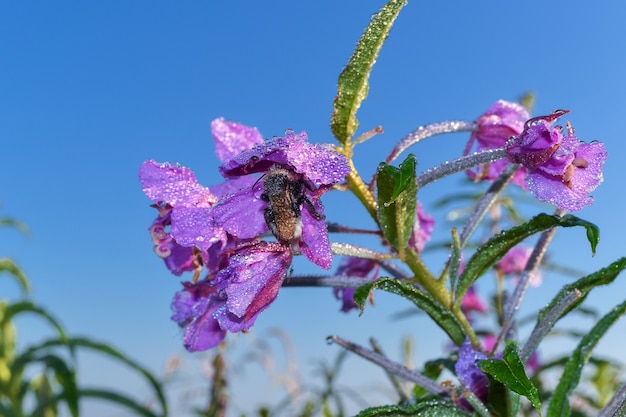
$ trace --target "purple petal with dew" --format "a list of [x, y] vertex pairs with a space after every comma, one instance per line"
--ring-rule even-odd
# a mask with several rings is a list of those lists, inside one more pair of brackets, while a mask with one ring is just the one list
[[218, 280], [224, 284], [224, 292], [227, 296], [226, 309], [219, 312], [218, 317], [221, 327], [231, 331], [239, 331], [248, 329], [253, 323], [257, 315], [270, 305], [276, 297], [292, 261], [292, 256], [288, 247], [280, 244], [273, 244], [261, 243], [250, 250], [247, 250], [231, 257], [228, 266], [218, 274]]
[[488, 378], [480, 369], [477, 364], [477, 360], [483, 360], [488, 359], [486, 355], [473, 349], [470, 342], [466, 339], [461, 346], [459, 353], [459, 357], [455, 366], [455, 371], [460, 381], [466, 386], [480, 399], [484, 402], [487, 400], [489, 383]]
[[169, 254], [164, 260], [166, 266], [174, 275], [179, 276], [184, 272], [193, 271], [196, 267], [193, 263], [195, 256], [193, 247], [184, 247], [172, 241], [168, 244]]
[[608, 155], [603, 143], [599, 142], [593, 142], [591, 143], [582, 143], [577, 149], [575, 156], [577, 160], [582, 160], [586, 162], [586, 167], [575, 167], [574, 176], [572, 177], [571, 184], [574, 189], [581, 189], [587, 192], [591, 192], [597, 188], [603, 181], [603, 176], [602, 167]]
[[540, 200], [549, 202], [562, 209], [570, 211], [577, 211], [593, 203], [593, 198], [588, 195], [603, 181], [602, 167], [607, 156], [606, 150], [603, 144], [598, 141], [590, 144], [580, 143], [576, 145], [571, 163], [567, 168], [567, 172], [572, 170], [571, 178], [565, 184], [561, 176], [550, 175], [541, 169], [534, 170], [528, 177], [527, 181], [531, 192]]
[[216, 223], [222, 227], [229, 233], [241, 239], [253, 238], [264, 232], [269, 231], [264, 218], [264, 208], [267, 207], [267, 203], [259, 198], [261, 191], [256, 191], [251, 188], [246, 188], [219, 201], [212, 209], [212, 215]]
[[257, 173], [265, 172], [275, 164], [286, 165], [288, 162], [285, 151], [293, 140], [293, 138], [273, 138], [264, 142], [263, 144], [255, 146], [251, 149], [243, 152], [219, 167], [220, 172], [225, 178], [234, 177]]
[[559, 176], [564, 174], [575, 158], [575, 153], [581, 142], [575, 137], [564, 137], [561, 142], [560, 145], [546, 162], [541, 165], [537, 169], [549, 175]]
[[194, 205], [208, 207], [218, 199], [209, 191], [209, 189], [198, 184], [195, 174], [188, 168], [180, 166], [173, 166], [168, 163], [160, 164], [151, 160], [147, 160], [141, 165], [139, 171], [139, 177], [145, 194], [152, 200], [156, 202], [165, 202], [173, 206], [189, 206]]
[[336, 151], [329, 145], [312, 145], [307, 142], [300, 141], [292, 143], [287, 150], [287, 156], [290, 164], [296, 172], [304, 175], [304, 177], [318, 185], [327, 185], [334, 184], [343, 180], [350, 170], [347, 159]]
[[486, 112], [477, 121], [478, 127], [475, 135], [478, 142], [486, 148], [491, 149], [499, 148], [503, 146], [507, 139], [511, 136], [520, 134], [523, 130], [524, 124], [530, 117], [530, 116], [524, 107], [517, 103], [499, 100], [496, 103], [492, 104]]
[[215, 310], [224, 304], [224, 300], [219, 298], [215, 293], [211, 292], [205, 293], [203, 290], [197, 291], [197, 285], [205, 285], [204, 282], [195, 285], [187, 284], [185, 289], [176, 293], [171, 305], [173, 311], [172, 320], [178, 323], [180, 326], [185, 328], [184, 341], [185, 348], [190, 351], [200, 351], [209, 349], [218, 345], [225, 337], [226, 331], [220, 328], [218, 322], [213, 316]]
[[570, 188], [562, 182], [561, 178], [547, 175], [537, 170], [528, 174], [527, 181], [530, 190], [538, 200], [551, 203], [557, 207], [569, 211], [578, 211], [585, 207], [593, 204], [593, 198], [589, 196], [585, 190], [577, 190]]
[[242, 152], [250, 149], [255, 145], [263, 143], [263, 138], [256, 128], [230, 121], [228, 121], [223, 118], [219, 118], [212, 121], [211, 126], [211, 130], [216, 146], [216, 154], [221, 161], [225, 162], [233, 158]]
[[206, 250], [211, 246], [219, 242], [223, 246], [227, 240], [227, 236], [224, 230], [220, 227], [215, 225], [212, 220], [210, 208], [198, 208], [194, 207], [188, 208], [182, 208], [175, 208], [172, 213], [172, 222], [170, 234], [175, 239], [177, 243], [183, 246], [196, 246], [202, 250]]
[[242, 177], [238, 177], [231, 179], [229, 179], [219, 184], [211, 186], [210, 190], [214, 195], [220, 199], [227, 196], [227, 195], [234, 194], [243, 189], [248, 188], [252, 188], [253, 186], [259, 179], [258, 177], [248, 176], [244, 176]]
[[312, 262], [326, 269], [330, 268], [332, 261], [332, 255], [325, 218], [323, 217], [324, 209], [321, 201], [317, 200], [314, 204], [317, 213], [322, 216], [320, 219], [315, 218], [310, 212], [307, 206], [303, 206], [302, 211], [302, 235], [300, 247], [304, 256]]
[[522, 164], [530, 169], [534, 169], [546, 163], [564, 139], [560, 128], [551, 126], [551, 123], [543, 119], [538, 118], [534, 122], [527, 124], [527, 128], [518, 136], [514, 136], [506, 143], [505, 147], [507, 155], [510, 161]]

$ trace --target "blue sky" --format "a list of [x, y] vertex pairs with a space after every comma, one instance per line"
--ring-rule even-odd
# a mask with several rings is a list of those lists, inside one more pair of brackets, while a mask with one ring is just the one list
[[[0, 72], [1, 214], [21, 218], [32, 230], [29, 239], [4, 229], [0, 254], [18, 260], [32, 281], [34, 298], [56, 314], [70, 332], [108, 341], [160, 373], [168, 354], [182, 354], [179, 329], [169, 320], [169, 302], [179, 283], [153, 254], [147, 230], [154, 214], [137, 181], [137, 168], [146, 159], [177, 162], [192, 168], [205, 185], [220, 182], [209, 129], [211, 120], [221, 116], [257, 127], [267, 137], [281, 134], [288, 128], [307, 131], [312, 142], [332, 142], [329, 123], [337, 77], [371, 16], [385, 2], [352, 0], [323, 2], [219, 2], [111, 1], [3, 2], [0, 6]], [[498, 98], [514, 100], [529, 89], [537, 94], [535, 114], [545, 114], [556, 108], [572, 109], [569, 119], [582, 140], [602, 140], [609, 151], [604, 182], [594, 194], [597, 203], [578, 215], [599, 225], [603, 233], [597, 256], [591, 258], [582, 230], [559, 231], [553, 260], [591, 272], [624, 255], [624, 177], [620, 156], [626, 154], [623, 132], [626, 62], [626, 6], [615, 0], [592, 6], [583, 1], [564, 5], [542, 2], [410, 2], [401, 13], [372, 73], [369, 97], [359, 113], [360, 132], [382, 124], [385, 133], [357, 148], [356, 165], [367, 178], [395, 142], [420, 124], [451, 119], [473, 120]], [[273, 327], [280, 327], [293, 338], [305, 376], [310, 376], [311, 358], [333, 358], [339, 349], [325, 345], [324, 337], [335, 333], [365, 344], [371, 335], [379, 338], [391, 356], [398, 358], [401, 337], [410, 333], [416, 340], [418, 364], [441, 353], [441, 333], [420, 317], [395, 322], [390, 315], [399, 309], [398, 299], [380, 294], [377, 305], [362, 316], [340, 314], [327, 289], [286, 289], [275, 304], [260, 317], [252, 333], [231, 338], [241, 351]], [[233, 382], [233, 400], [241, 410], [249, 410], [262, 399], [280, 395], [280, 388], [266, 384], [258, 388], [259, 367], [252, 365]], [[461, 153], [466, 136], [453, 135], [430, 140], [413, 149], [421, 171]], [[364, 211], [344, 197], [328, 196], [328, 218], [355, 226], [370, 226]], [[119, 371], [85, 355], [83, 380], [119, 385]], [[382, 378], [383, 373], [355, 358], [349, 359], [350, 371], [341, 380], [366, 393], [365, 377]], [[546, 277], [524, 308], [538, 307], [566, 280]], [[610, 290], [601, 291], [590, 301], [605, 310], [619, 302], [625, 288], [620, 279]], [[20, 322], [20, 339], [24, 344], [39, 339], [46, 330], [33, 319]], [[419, 194], [427, 209], [442, 193], [453, 192], [456, 181], [430, 186]], [[624, 340], [623, 324], [600, 348], [622, 360], [626, 359], [610, 347]], [[0, 294], [15, 297], [16, 286], [5, 279], [0, 280]], [[147, 389], [130, 381], [127, 388], [141, 395]], [[436, 232], [445, 235], [447, 226], [441, 222]]]

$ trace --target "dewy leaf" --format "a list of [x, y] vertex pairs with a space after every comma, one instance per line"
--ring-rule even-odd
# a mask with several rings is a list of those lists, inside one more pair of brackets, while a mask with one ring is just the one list
[[355, 291], [354, 298], [355, 302], [360, 306], [362, 314], [369, 292], [375, 289], [381, 289], [385, 291], [399, 295], [409, 300], [429, 315], [449, 336], [455, 344], [461, 345], [465, 338], [462, 326], [453, 314], [430, 295], [420, 290], [413, 285], [388, 278], [381, 278], [376, 281], [361, 286]]
[[560, 225], [564, 227], [581, 226], [585, 227], [588, 241], [591, 245], [592, 251], [592, 255], [595, 255], [597, 246], [599, 242], [600, 238], [599, 233], [599, 228], [594, 224], [579, 218], [570, 214], [567, 214], [561, 217]]
[[566, 310], [561, 316], [562, 317], [574, 308], [582, 303], [590, 291], [597, 286], [606, 285], [613, 282], [618, 275], [626, 268], [626, 257], [622, 257], [608, 266], [580, 279], [573, 283], [564, 286], [549, 304], [540, 311], [537, 320], [537, 325], [542, 321], [548, 312], [552, 310], [561, 300], [574, 290], [580, 291], [581, 297]]
[[360, 412], [356, 417], [398, 417], [402, 416], [439, 417], [468, 417], [472, 415], [461, 410], [449, 402], [438, 400], [431, 400], [409, 405], [389, 405], [369, 408]]
[[406, 4], [406, 0], [391, 0], [380, 10], [370, 22], [358, 43], [354, 52], [348, 63], [340, 75], [338, 82], [338, 92], [333, 105], [334, 109], [331, 119], [331, 129], [335, 137], [344, 145], [348, 143], [355, 133], [358, 126], [356, 114], [361, 104], [366, 98], [369, 86], [368, 81], [373, 66], [395, 20], [403, 6]]
[[596, 344], [612, 324], [626, 312], [626, 301], [617, 306], [602, 318], [592, 329], [589, 333], [585, 334], [577, 347], [572, 353], [564, 367], [561, 378], [551, 398], [547, 412], [547, 417], [557, 417], [570, 415], [570, 406], [569, 402], [570, 394], [578, 384], [580, 380], [583, 366], [587, 363]]
[[488, 374], [511, 390], [529, 399], [534, 408], [541, 414], [541, 405], [537, 389], [526, 375], [524, 365], [520, 359], [517, 345], [513, 340], [507, 343], [501, 359], [491, 359], [479, 361], [478, 365], [482, 371]]
[[529, 236], [557, 226], [565, 227], [582, 226], [587, 229], [587, 236], [591, 244], [593, 255], [595, 251], [599, 238], [599, 232], [597, 226], [571, 215], [567, 215], [562, 217], [543, 213], [532, 218], [528, 222], [504, 231], [493, 237], [484, 244], [479, 247], [469, 260], [458, 282], [458, 295], [457, 300], [462, 300], [465, 293], [471, 284], [473, 283], [509, 251], [513, 247]]
[[415, 178], [416, 157], [410, 154], [405, 161], [401, 163], [399, 169], [382, 162], [379, 166], [377, 176], [378, 219], [384, 236], [394, 248], [398, 250], [401, 259], [404, 258], [404, 250], [409, 240], [413, 227], [417, 203], [416, 197], [417, 189]]

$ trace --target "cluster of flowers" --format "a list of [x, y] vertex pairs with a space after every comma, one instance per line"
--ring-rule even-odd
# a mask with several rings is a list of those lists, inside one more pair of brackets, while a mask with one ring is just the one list
[[[344, 178], [349, 171], [346, 159], [329, 147], [309, 144], [306, 133], [287, 132], [286, 136], [265, 141], [256, 129], [217, 118], [211, 125], [218, 156], [223, 163], [219, 170], [227, 181], [209, 188], [199, 185], [192, 171], [184, 167], [145, 161], [140, 168], [139, 175], [145, 194], [154, 201], [159, 214], [150, 228], [156, 252], [175, 276], [187, 271], [195, 271], [193, 282], [183, 282], [183, 289], [176, 294], [172, 304], [173, 314], [172, 319], [185, 329], [184, 344], [189, 351], [206, 350], [220, 343], [227, 331], [237, 332], [249, 329], [259, 314], [273, 302], [289, 269], [294, 253], [301, 253], [312, 262], [328, 270], [332, 257], [324, 216], [324, 208], [318, 197]], [[287, 200], [286, 213], [276, 211], [271, 224], [268, 214], [270, 210], [264, 178], [254, 173], [270, 177], [277, 168], [284, 177], [281, 186]], [[289, 241], [281, 238], [271, 242], [261, 239], [274, 226], [284, 221], [278, 216], [286, 216], [298, 229]], [[311, 209], [300, 210], [301, 201], [291, 201], [298, 197], [310, 202]], [[198, 280], [203, 267], [206, 275]], [[292, 195], [295, 189], [301, 195]]]
[[510, 162], [521, 164], [511, 181], [531, 191], [539, 200], [549, 202], [564, 210], [577, 211], [593, 203], [593, 199], [588, 195], [603, 181], [602, 166], [607, 156], [606, 150], [602, 142], [583, 143], [574, 134], [574, 130], [568, 122], [565, 137], [562, 127], [552, 125], [559, 118], [570, 111], [564, 110], [557, 110], [550, 115], [531, 118], [526, 110], [519, 104], [500, 100], [495, 103], [476, 121], [476, 127], [465, 149], [466, 156], [477, 141], [476, 151], [480, 151], [504, 148], [507, 158], [496, 161], [467, 172], [470, 178], [478, 180], [495, 180]]
[[[348, 160], [330, 145], [311, 145], [305, 133], [286, 132], [285, 136], [264, 140], [256, 129], [219, 118], [213, 121], [211, 126], [218, 156], [223, 163], [218, 169], [226, 181], [210, 188], [200, 185], [191, 170], [181, 166], [145, 161], [138, 173], [145, 193], [153, 202], [159, 213], [149, 229], [157, 252], [172, 273], [194, 272], [193, 280], [182, 284], [184, 288], [176, 294], [172, 303], [173, 320], [184, 328], [184, 345], [189, 351], [206, 350], [219, 344], [227, 333], [249, 330], [259, 314], [273, 302], [288, 273], [294, 255], [300, 254], [325, 270], [331, 267], [332, 255], [321, 197], [349, 173]], [[531, 118], [523, 107], [515, 103], [497, 101], [477, 121], [464, 153], [468, 156], [476, 143], [476, 152], [502, 150], [501, 159], [468, 170], [467, 174], [476, 181], [496, 179], [510, 163], [519, 164], [511, 181], [533, 193], [538, 199], [551, 202], [562, 210], [578, 210], [593, 202], [589, 195], [602, 181], [602, 165], [607, 155], [602, 143], [582, 144], [568, 122], [565, 136], [562, 128], [552, 124], [567, 111], [558, 111], [546, 116]], [[379, 265], [371, 259], [347, 257], [340, 263], [336, 274], [372, 280], [377, 277]], [[434, 221], [418, 203], [415, 228], [408, 245], [418, 252], [422, 250], [434, 227]], [[511, 273], [529, 251], [521, 248], [499, 263], [503, 273]], [[353, 300], [354, 288], [335, 288], [335, 296], [343, 301], [342, 311], [346, 312], [357, 307]], [[469, 290], [463, 303], [465, 313], [486, 310]], [[466, 346], [461, 352], [461, 365], [465, 355], [475, 363], [476, 351]], [[275, 239], [264, 239], [273, 234]]]

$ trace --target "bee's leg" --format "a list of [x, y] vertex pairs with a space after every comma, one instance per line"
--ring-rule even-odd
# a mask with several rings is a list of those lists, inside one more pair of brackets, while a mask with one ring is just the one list
[[324, 216], [318, 213], [315, 208], [312, 202], [304, 195], [302, 195], [298, 200], [298, 205], [305, 204], [308, 208], [310, 213], [318, 220], [324, 218]]

